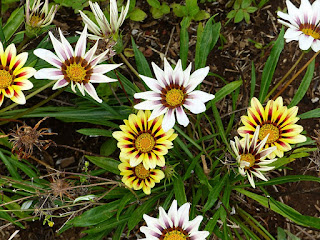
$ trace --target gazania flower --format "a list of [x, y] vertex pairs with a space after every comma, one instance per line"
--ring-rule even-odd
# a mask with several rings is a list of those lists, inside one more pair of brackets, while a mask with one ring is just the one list
[[26, 100], [22, 90], [27, 90], [32, 89], [33, 85], [28, 79], [33, 76], [36, 71], [31, 67], [23, 67], [26, 62], [28, 57], [28, 53], [24, 52], [20, 54], [16, 55], [16, 48], [14, 44], [10, 44], [4, 52], [2, 43], [0, 41], [0, 55], [1, 59], [0, 66], [0, 107], [4, 101], [4, 97], [10, 98], [13, 101], [19, 104], [25, 104]]
[[79, 11], [84, 23], [88, 25], [89, 31], [94, 33], [87, 36], [93, 40], [103, 39], [109, 41], [110, 36], [114, 36], [116, 38], [113, 40], [117, 40], [118, 32], [120, 27], [123, 23], [125, 19], [129, 9], [130, 0], [128, 0], [125, 9], [122, 7], [120, 16], [118, 16], [118, 9], [116, 0], [110, 0], [110, 24], [108, 21], [103, 12], [99, 6], [98, 2], [93, 3], [89, 0], [89, 4], [92, 11], [99, 26], [98, 26], [92, 21], [81, 11]]
[[179, 60], [174, 70], [172, 68], [164, 57], [164, 71], [152, 62], [152, 66], [156, 77], [156, 79], [151, 78], [141, 75], [139, 75], [151, 90], [146, 92], [137, 93], [133, 96], [137, 99], [143, 99], [147, 100], [134, 106], [136, 109], [149, 110], [153, 110], [149, 120], [151, 120], [163, 114], [165, 114], [162, 126], [165, 131], [173, 127], [175, 123], [175, 113], [177, 118], [178, 123], [186, 127], [189, 123], [189, 120], [185, 112], [183, 106], [193, 113], [198, 114], [205, 111], [206, 107], [204, 103], [214, 98], [214, 95], [198, 90], [194, 91], [195, 88], [202, 82], [209, 72], [209, 67], [199, 69], [190, 75], [191, 67], [191, 63], [184, 72], [182, 69], [181, 60]]
[[26, 25], [32, 28], [41, 28], [49, 25], [53, 20], [56, 13], [58, 9], [58, 5], [52, 6], [49, 11], [48, 6], [48, 0], [44, 0], [46, 1], [44, 3], [39, 0], [34, 0], [32, 7], [30, 7], [30, 0], [26, 0], [25, 10], [26, 14]]
[[154, 218], [144, 214], [143, 217], [146, 222], [147, 226], [140, 227], [140, 231], [145, 234], [144, 240], [205, 240], [209, 233], [208, 231], [198, 231], [201, 222], [203, 218], [202, 216], [198, 216], [190, 222], [189, 217], [190, 203], [186, 203], [182, 205], [178, 210], [177, 207], [177, 202], [178, 201], [174, 200], [167, 214], [162, 207], [159, 207], [159, 218]]
[[288, 0], [286, 2], [288, 10], [288, 14], [278, 11], [278, 16], [283, 19], [278, 20], [281, 23], [288, 27], [289, 27], [286, 32], [284, 36], [287, 42], [294, 41], [299, 41], [299, 46], [301, 50], [307, 50], [311, 47], [317, 53], [320, 49], [320, 25], [319, 27], [320, 19], [320, 1], [314, 1], [312, 6], [308, 0], [301, 0], [301, 4], [298, 10], [294, 5]]
[[34, 52], [35, 55], [53, 65], [56, 68], [49, 68], [41, 69], [35, 73], [35, 78], [40, 79], [46, 79], [57, 80], [53, 87], [54, 90], [65, 86], [71, 83], [71, 89], [76, 92], [75, 88], [76, 86], [83, 95], [85, 95], [85, 91], [94, 99], [100, 103], [103, 101], [98, 96], [92, 83], [104, 83], [117, 81], [116, 79], [112, 79], [104, 75], [102, 75], [120, 66], [122, 64], [105, 64], [97, 65], [108, 52], [108, 50], [97, 56], [93, 56], [96, 51], [98, 42], [86, 53], [87, 26], [86, 25], [77, 43], [74, 51], [69, 43], [62, 34], [61, 30], [59, 28], [60, 37], [61, 41], [58, 41], [51, 32], [48, 32], [57, 55], [46, 49], [36, 49]]
[[265, 166], [267, 165], [277, 160], [278, 159], [265, 160], [266, 156], [270, 154], [277, 149], [275, 146], [267, 148], [262, 150], [266, 143], [269, 135], [265, 136], [265, 138], [261, 140], [259, 144], [257, 144], [258, 139], [259, 135], [260, 126], [257, 126], [251, 141], [248, 133], [245, 136], [244, 142], [240, 143], [238, 137], [235, 137], [235, 141], [230, 141], [231, 146], [233, 150], [237, 157], [238, 167], [239, 165], [239, 171], [242, 176], [247, 176], [250, 183], [253, 188], [255, 188], [255, 184], [253, 179], [253, 175], [265, 181], [268, 181], [262, 173], [263, 172], [272, 170], [275, 167], [271, 166]]
[[113, 137], [118, 140], [118, 145], [124, 158], [130, 158], [130, 166], [135, 167], [141, 163], [143, 163], [144, 168], [148, 170], [153, 169], [157, 166], [163, 167], [165, 164], [165, 160], [164, 155], [166, 155], [169, 149], [173, 147], [172, 142], [177, 136], [172, 128], [165, 133], [161, 126], [163, 118], [162, 116], [149, 121], [148, 120], [150, 116], [150, 111], [139, 111], [137, 115], [133, 114], [130, 115], [128, 120], [124, 120], [125, 125], [120, 126], [121, 131], [117, 131], [113, 133]]
[[296, 115], [298, 111], [298, 107], [293, 107], [289, 109], [285, 106], [283, 106], [283, 101], [282, 97], [278, 97], [275, 101], [270, 100], [264, 109], [257, 98], [252, 98], [251, 103], [251, 107], [248, 108], [248, 116], [242, 116], [241, 119], [244, 125], [237, 130], [241, 137], [245, 137], [247, 133], [252, 138], [258, 126], [260, 126], [260, 130], [258, 140], [263, 140], [268, 134], [268, 138], [266, 142], [265, 148], [276, 146], [276, 150], [267, 157], [271, 159], [276, 157], [274, 156], [283, 157], [284, 152], [291, 150], [290, 144], [300, 143], [306, 141], [306, 137], [300, 134], [303, 130], [302, 126], [295, 124], [299, 119]]
[[118, 167], [121, 172], [119, 173], [123, 176], [122, 181], [124, 184], [130, 188], [133, 188], [134, 190], [138, 190], [142, 189], [143, 190], [145, 194], [149, 195], [151, 192], [151, 188], [155, 187], [155, 183], [159, 183], [164, 177], [164, 173], [160, 170], [156, 169], [145, 169], [142, 163], [134, 167], [130, 166], [129, 159], [125, 158], [123, 158], [120, 154], [121, 165], [120, 163]]

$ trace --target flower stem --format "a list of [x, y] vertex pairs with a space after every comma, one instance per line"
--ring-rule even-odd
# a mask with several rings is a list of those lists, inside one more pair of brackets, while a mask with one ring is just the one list
[[[26, 95], [26, 100], [27, 100], [32, 97], [39, 93], [40, 92], [51, 86], [56, 82], [54, 81], [50, 81], [49, 83], [41, 87], [33, 92], [27, 96]], [[17, 103], [14, 103], [0, 110], [0, 113], [5, 112], [9, 110], [18, 105]]]
[[302, 59], [305, 54], [305, 52], [302, 52], [302, 53], [299, 58], [295, 63], [290, 69], [280, 80], [267, 95], [264, 100], [264, 101], [270, 97], [273, 93], [284, 81], [291, 73], [299, 63]]
[[27, 43], [31, 40], [30, 39], [25, 33], [24, 36], [23, 40], [19, 45], [17, 48], [17, 52], [20, 52], [22, 50], [26, 43]]
[[139, 73], [136, 71], [134, 67], [133, 67], [122, 53], [119, 54], [119, 55], [123, 61], [135, 75], [140, 79]]
[[305, 70], [305, 68], [307, 68], [309, 64], [313, 61], [320, 52], [319, 50], [318, 52], [316, 52], [310, 60], [295, 74], [282, 88], [273, 98], [274, 101], [288, 86], [289, 86], [301, 72]]
[[[29, 113], [48, 102], [52, 99], [56, 97], [62, 93], [67, 87], [68, 86], [65, 86], [57, 91], [47, 98], [30, 108], [12, 117], [11, 119], [17, 119]], [[0, 125], [6, 124], [9, 121], [3, 121], [5, 122], [1, 122]]]

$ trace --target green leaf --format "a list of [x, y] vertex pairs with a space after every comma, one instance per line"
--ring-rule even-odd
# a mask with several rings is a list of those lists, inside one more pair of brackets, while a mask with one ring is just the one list
[[110, 156], [117, 148], [117, 141], [113, 138], [111, 138], [109, 139], [102, 144], [100, 148], [100, 155], [106, 156]]
[[199, 11], [200, 10], [198, 4], [197, 5], [197, 0], [186, 0], [186, 5], [188, 13], [189, 14], [187, 15], [192, 17], [196, 15]]
[[299, 87], [292, 100], [288, 106], [288, 108], [295, 106], [299, 103], [306, 93], [310, 85], [311, 81], [312, 80], [315, 66], [315, 58], [309, 65], [305, 74], [301, 82]]
[[226, 96], [234, 91], [242, 85], [242, 80], [237, 80], [239, 81], [234, 81], [230, 83], [229, 83], [222, 88], [215, 94], [215, 98], [211, 101], [212, 104], [216, 104], [217, 102], [221, 100]]
[[202, 210], [204, 213], [210, 209], [211, 209], [218, 199], [218, 197], [221, 191], [225, 184], [226, 180], [226, 179], [228, 176], [226, 173], [223, 178], [214, 185], [214, 186], [209, 192], [207, 201]]
[[256, 82], [256, 74], [254, 62], [252, 60], [251, 75], [251, 80], [250, 95], [250, 99], [252, 99], [254, 95]]
[[250, 16], [246, 11], [242, 12], [244, 13], [244, 18], [246, 22], [246, 23], [250, 23]]
[[157, 0], [147, 0], [148, 4], [154, 8], [160, 8], [160, 2]]
[[299, 115], [298, 117], [301, 119], [319, 118], [320, 116], [320, 108], [317, 108]]
[[231, 19], [234, 18], [237, 12], [236, 10], [234, 10], [230, 11], [227, 15], [227, 18]]
[[224, 128], [222, 122], [220, 115], [217, 108], [213, 102], [212, 100], [212, 109], [213, 113], [218, 129], [218, 131], [222, 140], [228, 149], [230, 153], [231, 151], [232, 153], [229, 142], [226, 137], [226, 133]]
[[178, 177], [173, 181], [173, 186], [174, 190], [175, 198], [177, 201], [179, 206], [180, 206], [187, 202], [187, 200], [185, 190], [184, 184], [182, 178], [180, 176], [176, 176]]
[[160, 8], [161, 12], [164, 14], [166, 14], [170, 13], [170, 7], [165, 3], [163, 3]]
[[84, 156], [94, 164], [112, 173], [119, 175], [120, 173], [119, 169], [118, 168], [119, 163], [120, 165], [120, 161], [115, 160], [111, 158], [103, 157], [101, 157], [91, 156], [86, 155]]
[[246, 9], [247, 8], [251, 5], [252, 1], [253, 0], [242, 0], [241, 7], [242, 9]]
[[11, 13], [11, 14], [4, 27], [3, 26], [3, 31], [6, 41], [7, 41], [12, 37], [23, 22], [24, 20], [24, 6], [21, 7], [16, 9]]
[[200, 21], [210, 18], [211, 15], [207, 12], [205, 10], [201, 10], [192, 18], [196, 21]]
[[[320, 183], [320, 178], [318, 177], [311, 176], [305, 175], [286, 175], [288, 176], [284, 176], [270, 179], [271, 180], [265, 181], [255, 182], [256, 187], [257, 186], [261, 186], [276, 185], [283, 184], [291, 182], [308, 181], [312, 181]], [[241, 184], [243, 185], [238, 185], [234, 188], [240, 187], [243, 188], [252, 186], [249, 184]]]
[[[19, 222], [18, 222], [13, 218], [6, 212], [2, 211], [1, 210], [5, 210], [1, 207], [0, 206], [0, 219], [3, 219], [8, 221], [24, 229], [26, 228]], [[0, 201], [1, 203], [1, 199]]]
[[175, 3], [174, 3], [172, 4], [171, 5], [171, 6], [175, 15], [178, 17], [184, 17], [188, 15], [186, 6], [183, 6], [179, 4]]
[[82, 128], [84, 129], [80, 129], [76, 131], [84, 135], [93, 137], [97, 136], [112, 137], [112, 131], [104, 129], [92, 128]]
[[253, 7], [249, 7], [246, 9], [248, 13], [253, 13], [259, 8]]
[[261, 79], [261, 84], [259, 96], [259, 100], [262, 104], [264, 102], [270, 86], [271, 85], [271, 81], [281, 53], [284, 47], [284, 28], [282, 28], [277, 40], [272, 48], [270, 56], [268, 58], [264, 68], [263, 71]]
[[162, 193], [162, 194], [157, 195], [146, 201], [141, 205], [137, 208], [135, 210], [128, 221], [128, 226], [129, 232], [136, 227], [141, 220], [143, 215], [143, 214], [147, 214], [154, 209], [153, 205], [156, 203], [159, 198], [165, 195], [166, 195], [166, 193]]
[[132, 42], [132, 46], [134, 51], [136, 64], [137, 66], [138, 72], [142, 75], [153, 78], [151, 70], [147, 61], [143, 54], [139, 51], [135, 43], [133, 38], [131, 38]]
[[242, 9], [239, 9], [235, 15], [234, 19], [234, 23], [238, 23], [242, 21], [244, 17], [244, 13]]
[[17, 169], [14, 167], [9, 159], [9, 157], [5, 156], [0, 150], [0, 158], [3, 162], [7, 168], [10, 174], [14, 179], [18, 180], [22, 180], [22, 179], [18, 172], [17, 173]]
[[152, 16], [154, 19], [158, 19], [162, 17], [164, 15], [162, 11], [158, 8], [151, 7], [150, 11], [152, 15]]
[[118, 200], [96, 207], [95, 207], [85, 212], [81, 215], [76, 217], [66, 224], [70, 225], [71, 224], [76, 227], [85, 227], [92, 226], [107, 220], [113, 216], [115, 215], [116, 211], [115, 211], [118, 207], [119, 204], [119, 200]]
[[136, 8], [132, 10], [129, 15], [130, 20], [135, 21], [143, 21], [147, 16], [147, 14], [139, 8]]
[[120, 202], [117, 212], [116, 219], [119, 220], [120, 215], [123, 210], [126, 206], [129, 201], [134, 198], [134, 195], [130, 194], [125, 194], [127, 195], [124, 195]]
[[92, 228], [88, 230], [82, 231], [85, 233], [92, 234], [96, 234], [103, 231], [110, 229], [114, 231], [115, 228], [120, 225], [128, 221], [129, 220], [131, 215], [127, 214], [122, 216], [118, 219], [114, 218], [107, 219], [109, 220], [103, 222]]
[[202, 33], [200, 38], [198, 38], [199, 43], [197, 42], [196, 52], [195, 59], [195, 69], [203, 68], [206, 64], [207, 58], [211, 50], [213, 49], [219, 38], [221, 26], [221, 25], [220, 21], [219, 23], [212, 24], [213, 18], [214, 20], [214, 16], [213, 15], [207, 22]]
[[281, 215], [293, 221], [294, 222], [303, 226], [312, 227], [319, 229], [320, 229], [320, 219], [316, 217], [306, 216], [301, 214], [292, 208], [282, 203], [275, 200], [271, 197], [267, 198], [251, 192], [244, 190], [245, 189], [236, 188], [235, 190], [249, 197], [258, 202], [263, 206], [265, 207], [269, 207], [270, 205], [271, 210], [272, 210]]
[[287, 240], [285, 231], [281, 228], [279, 226], [277, 229], [277, 240]]
[[189, 37], [188, 28], [190, 24], [190, 18], [186, 17], [181, 21], [180, 40], [180, 56], [182, 64], [183, 69], [185, 69], [187, 65], [188, 52], [189, 46]]

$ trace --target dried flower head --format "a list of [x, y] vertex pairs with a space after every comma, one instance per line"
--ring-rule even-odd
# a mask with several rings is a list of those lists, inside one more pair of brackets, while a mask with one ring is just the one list
[[40, 151], [45, 150], [52, 144], [55, 144], [52, 140], [48, 139], [47, 140], [43, 140], [39, 139], [41, 137], [45, 135], [56, 135], [56, 133], [51, 133], [48, 128], [41, 128], [39, 131], [38, 129], [40, 125], [47, 117], [45, 117], [36, 124], [33, 128], [27, 125], [25, 125], [18, 127], [16, 131], [11, 130], [13, 131], [7, 135], [3, 135], [0, 137], [4, 137], [9, 136], [9, 141], [13, 143], [12, 152], [15, 151], [18, 155], [19, 158], [27, 158], [31, 156], [32, 155], [34, 146], [36, 146]]
[[70, 196], [70, 190], [71, 184], [64, 179], [57, 179], [53, 178], [53, 180], [50, 184], [50, 189], [51, 187], [52, 192], [55, 197], [60, 196], [61, 200], [63, 196], [64, 195], [72, 199], [74, 198]]

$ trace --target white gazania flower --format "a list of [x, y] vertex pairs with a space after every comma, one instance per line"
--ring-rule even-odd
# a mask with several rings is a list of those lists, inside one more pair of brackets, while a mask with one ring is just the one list
[[178, 210], [177, 207], [177, 202], [178, 201], [174, 200], [167, 214], [162, 207], [159, 207], [159, 219], [154, 218], [144, 214], [143, 217], [146, 222], [147, 226], [140, 227], [140, 231], [144, 233], [146, 237], [142, 240], [205, 240], [209, 233], [208, 231], [197, 231], [203, 218], [202, 216], [198, 216], [190, 222], [189, 219], [189, 215], [190, 203], [186, 203], [182, 205]]
[[92, 11], [99, 26], [98, 26], [91, 20], [81, 11], [79, 11], [84, 22], [88, 27], [89, 31], [93, 33], [88, 35], [89, 38], [93, 40], [104, 39], [108, 40], [111, 36], [118, 35], [119, 28], [123, 23], [125, 19], [129, 9], [130, 0], [128, 0], [125, 9], [122, 7], [120, 17], [118, 14], [118, 9], [116, 0], [110, 0], [110, 24], [105, 16], [98, 3], [97, 2], [93, 3], [89, 0], [89, 4]]
[[253, 175], [265, 181], [268, 181], [262, 172], [270, 171], [275, 168], [272, 166], [265, 166], [277, 160], [276, 158], [272, 159], [265, 159], [269, 154], [276, 150], [275, 146], [267, 148], [263, 150], [269, 136], [269, 133], [258, 145], [257, 143], [259, 135], [260, 125], [256, 129], [251, 141], [250, 143], [250, 138], [249, 134], [246, 134], [244, 141], [240, 141], [237, 136], [234, 141], [230, 141], [231, 146], [233, 150], [236, 155], [239, 169], [239, 173], [243, 176], [247, 176], [250, 183], [253, 188], [255, 188], [255, 184], [254, 182]]
[[286, 32], [284, 36], [287, 42], [294, 41], [299, 41], [299, 46], [301, 50], [307, 50], [311, 47], [317, 53], [320, 49], [320, 25], [319, 27], [320, 19], [320, 0], [314, 1], [312, 6], [308, 0], [301, 0], [301, 4], [299, 8], [297, 8], [288, 0], [286, 2], [288, 10], [288, 14], [278, 11], [278, 16], [283, 19], [278, 21], [288, 27], [289, 27]]
[[35, 78], [40, 79], [44, 79], [57, 80], [53, 87], [53, 90], [63, 87], [71, 83], [71, 89], [76, 92], [75, 87], [76, 85], [84, 97], [86, 91], [90, 96], [101, 104], [102, 100], [98, 96], [92, 83], [105, 83], [117, 81], [116, 79], [112, 79], [104, 75], [102, 75], [120, 66], [122, 64], [101, 64], [97, 66], [108, 52], [108, 50], [97, 56], [93, 56], [97, 48], [98, 42], [86, 53], [87, 26], [86, 25], [77, 43], [74, 52], [70, 44], [62, 34], [61, 30], [59, 28], [60, 37], [61, 41], [58, 41], [51, 32], [48, 32], [57, 56], [49, 50], [43, 49], [36, 49], [34, 52], [35, 55], [53, 65], [56, 68], [49, 68], [41, 69], [35, 73]]
[[140, 75], [142, 79], [151, 90], [146, 92], [137, 93], [133, 96], [137, 99], [143, 99], [147, 100], [134, 106], [136, 109], [147, 110], [153, 110], [149, 120], [151, 120], [163, 114], [165, 114], [162, 125], [164, 131], [171, 129], [175, 123], [175, 113], [177, 118], [178, 123], [185, 127], [189, 124], [189, 120], [183, 108], [184, 107], [191, 111], [192, 113], [197, 114], [204, 112], [206, 109], [205, 102], [212, 100], [215, 96], [199, 90], [194, 90], [204, 79], [207, 75], [209, 71], [209, 67], [199, 69], [190, 75], [191, 69], [191, 62], [185, 71], [182, 70], [181, 60], [179, 60], [174, 70], [172, 68], [165, 57], [164, 59], [164, 71], [159, 68], [156, 64], [152, 63], [152, 65], [156, 78], [156, 79]]
[[[30, 0], [26, 0], [25, 10], [26, 12], [26, 25], [28, 25], [32, 27], [33, 28], [38, 28], [47, 26], [53, 21], [55, 14], [56, 13], [58, 9], [58, 5], [52, 6], [49, 11], [48, 6], [48, 0], [44, 0], [46, 1], [44, 3], [39, 0], [34, 0], [32, 7], [30, 7]], [[43, 5], [42, 9], [40, 11], [40, 7]]]

